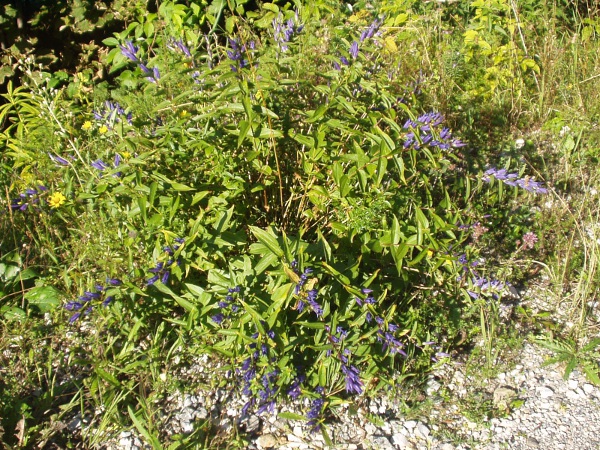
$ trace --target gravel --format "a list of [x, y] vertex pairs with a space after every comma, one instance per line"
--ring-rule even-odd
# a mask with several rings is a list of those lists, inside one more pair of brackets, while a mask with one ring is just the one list
[[[457, 360], [447, 363], [430, 376], [425, 391], [433, 406], [419, 417], [405, 417], [398, 402], [386, 397], [360, 400], [356, 405], [342, 404], [335, 412], [335, 416], [326, 429], [336, 449], [437, 450], [564, 449], [591, 450], [600, 448], [600, 389], [592, 384], [577, 370], [572, 371], [567, 380], [563, 379], [564, 367], [543, 364], [552, 353], [534, 344], [526, 343], [518, 354], [517, 364], [483, 383], [467, 374], [466, 365]], [[189, 433], [202, 422], [208, 420], [225, 432], [235, 427], [245, 434], [249, 449], [279, 449], [286, 450], [331, 448], [320, 433], [311, 433], [305, 422], [279, 419], [276, 413], [285, 412], [303, 413], [307, 406], [306, 401], [288, 405], [280, 405], [272, 415], [240, 417], [245, 399], [222, 389], [178, 395], [168, 398], [164, 407], [168, 433]], [[123, 431], [103, 447], [108, 450], [138, 450], [149, 447], [134, 430]], [[487, 401], [487, 412], [493, 412], [494, 418], [469, 419], [459, 401], [471, 398]], [[206, 369], [208, 360], [202, 359], [190, 368], [195, 374], [214, 375], [214, 369]], [[533, 309], [548, 309], [544, 301], [527, 305]], [[442, 401], [443, 393], [450, 400]]]

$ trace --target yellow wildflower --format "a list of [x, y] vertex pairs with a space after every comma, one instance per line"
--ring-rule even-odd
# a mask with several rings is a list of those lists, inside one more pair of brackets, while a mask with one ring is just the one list
[[87, 131], [88, 130], [92, 127], [92, 125], [91, 121], [88, 120], [87, 122], [86, 120], [82, 126], [82, 129]]
[[183, 118], [184, 118], [188, 115], [188, 111], [186, 110], [182, 110], [180, 113], [180, 117]]
[[106, 125], [102, 125], [99, 129], [99, 133], [103, 134], [107, 132], [108, 131], [108, 127]]
[[63, 204], [66, 200], [66, 197], [60, 192], [55, 192], [50, 196], [49, 200], [49, 204], [53, 209], [57, 208]]
[[123, 151], [122, 153], [121, 151], [121, 156], [125, 159], [127, 159], [131, 157], [131, 153], [127, 151]]

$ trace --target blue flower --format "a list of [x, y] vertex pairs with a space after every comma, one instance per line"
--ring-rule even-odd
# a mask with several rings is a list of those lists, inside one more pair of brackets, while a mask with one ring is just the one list
[[122, 283], [122, 281], [118, 279], [114, 278], [108, 278], [107, 277], [106, 282], [112, 286], [120, 286]]
[[529, 177], [519, 178], [518, 174], [514, 173], [510, 173], [505, 169], [498, 169], [492, 167], [485, 171], [481, 180], [487, 183], [491, 182], [490, 176], [512, 187], [519, 187], [533, 193], [540, 194], [546, 194], [548, 191], [541, 183], [536, 181]]
[[244, 58], [246, 51], [246, 46], [242, 46], [238, 43], [237, 39], [233, 39], [229, 38], [229, 43], [232, 49], [227, 51], [227, 54], [230, 60], [237, 64], [231, 66], [232, 71], [237, 72], [238, 68], [245, 68], [248, 64], [248, 60]]
[[186, 57], [191, 58], [192, 56], [188, 47], [184, 44], [182, 39], [176, 40], [172, 38], [171, 38], [168, 45], [167, 46], [169, 49], [183, 53]]
[[49, 156], [52, 161], [61, 166], [65, 166], [69, 165], [69, 162], [65, 159], [57, 155], [54, 155], [50, 153], [48, 153]]
[[318, 293], [317, 289], [313, 289], [307, 293], [307, 301], [317, 316], [318, 317], [322, 317], [323, 313], [323, 310], [321, 306], [316, 300]]
[[323, 388], [319, 386], [314, 391], [321, 396], [312, 401], [310, 408], [306, 416], [309, 420], [307, 424], [310, 428], [311, 433], [315, 433], [321, 429], [321, 422], [323, 418], [323, 408], [325, 404], [325, 399], [323, 396], [324, 392]]
[[[160, 79], [160, 73], [158, 67], [153, 67], [152, 70], [152, 72], [150, 76], [146, 77], [147, 80], [153, 83], [158, 84], [158, 82]], [[150, 72], [148, 69], [148, 73]]]
[[220, 324], [224, 321], [224, 317], [223, 314], [219, 313], [211, 317], [211, 318], [215, 323]]
[[102, 172], [103, 171], [107, 169], [108, 167], [101, 159], [97, 159], [97, 160], [91, 163], [91, 166], [98, 170]]
[[75, 323], [74, 322], [78, 319], [80, 318], [81, 312], [75, 312], [77, 313], [73, 314], [69, 320], [69, 324]]
[[286, 52], [288, 49], [288, 44], [292, 39], [294, 35], [301, 32], [304, 27], [303, 25], [299, 25], [299, 16], [297, 11], [293, 20], [291, 19], [284, 23], [283, 16], [281, 13], [271, 22], [274, 30], [273, 34], [274, 38], [278, 45], [281, 52]]
[[138, 50], [138, 47], [134, 46], [132, 42], [130, 41], [125, 41], [125, 45], [121, 45], [120, 47], [121, 51], [122, 54], [129, 59], [134, 62], [138, 62], [139, 60], [136, 54]]
[[69, 310], [70, 311], [76, 311], [80, 310], [83, 306], [83, 304], [79, 302], [71, 301], [65, 305], [65, 309]]
[[359, 370], [355, 366], [343, 364], [341, 368], [345, 376], [345, 386], [346, 392], [350, 393], [361, 394], [363, 389], [363, 384], [359, 376]]
[[380, 18], [374, 20], [367, 30], [365, 30], [361, 33], [360, 40], [362, 42], [373, 37], [381, 25], [383, 21], [384, 20], [378, 19]]
[[358, 56], [359, 50], [359, 46], [357, 42], [355, 40], [351, 45], [349, 51], [349, 52], [353, 59], [356, 59]]

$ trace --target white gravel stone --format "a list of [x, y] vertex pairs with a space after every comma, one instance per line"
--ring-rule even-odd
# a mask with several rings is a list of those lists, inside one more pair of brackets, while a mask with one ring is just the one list
[[429, 428], [424, 424], [422, 423], [418, 423], [417, 427], [416, 425], [415, 435], [424, 439], [425, 439], [429, 436], [430, 432]]
[[409, 443], [409, 441], [403, 434], [397, 433], [392, 436], [392, 441], [395, 447], [401, 449], [403, 449], [407, 447]]
[[579, 398], [579, 394], [575, 391], [571, 390], [567, 390], [566, 393], [566, 397], [571, 400], [576, 400]]
[[544, 399], [552, 397], [554, 395], [554, 391], [550, 388], [546, 386], [545, 386], [538, 388], [538, 393], [540, 397]]
[[371, 440], [372, 443], [375, 449], [382, 450], [394, 450], [394, 448], [386, 436], [374, 436]]
[[405, 422], [404, 423], [404, 427], [408, 430], [410, 431], [411, 430], [417, 426], [417, 422], [415, 421], [410, 420]]
[[266, 434], [261, 436], [256, 440], [256, 444], [259, 448], [264, 449], [272, 448], [276, 446], [278, 442], [276, 438], [273, 434]]

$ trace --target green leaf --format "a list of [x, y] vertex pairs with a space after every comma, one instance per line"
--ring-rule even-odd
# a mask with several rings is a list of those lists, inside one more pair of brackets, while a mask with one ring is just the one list
[[279, 13], [279, 8], [276, 4], [272, 3], [264, 3], [262, 6], [263, 9], [271, 11], [275, 13]]
[[205, 292], [205, 291], [202, 287], [189, 283], [185, 283], [185, 285], [191, 294], [198, 297], [202, 296]]
[[307, 419], [305, 416], [298, 414], [290, 412], [280, 412], [279, 414], [278, 412], [278, 417], [282, 419], [293, 420], [306, 421]]
[[162, 450], [162, 446], [159, 440], [154, 436], [149, 433], [136, 416], [130, 405], [127, 406], [129, 415], [133, 423], [136, 428], [140, 433], [152, 446], [153, 450]]
[[593, 362], [591, 363], [586, 361], [583, 365], [582, 363], [582, 369], [586, 375], [589, 381], [596, 385], [596, 386], [600, 386], [600, 378], [598, 375], [598, 369], [597, 364]]
[[28, 300], [29, 304], [37, 306], [41, 312], [47, 312], [57, 307], [60, 303], [60, 291], [51, 286], [40, 286], [32, 289], [25, 294], [24, 298]]
[[25, 312], [21, 309], [17, 307], [13, 306], [3, 306], [0, 310], [0, 314], [7, 320], [24, 320], [27, 316]]
[[268, 253], [261, 258], [254, 268], [255, 273], [258, 275], [268, 268], [278, 263], [279, 259], [276, 255], [272, 253]]
[[284, 258], [284, 253], [279, 244], [276, 237], [271, 233], [260, 228], [254, 226], [250, 226], [250, 230], [257, 240], [263, 244], [275, 255], [279, 258]]
[[293, 133], [292, 138], [302, 145], [308, 147], [309, 149], [313, 149], [314, 147], [314, 140], [312, 137], [303, 135], [299, 133]]
[[321, 266], [325, 268], [325, 270], [344, 286], [347, 286], [351, 284], [351, 280], [336, 269], [328, 264], [322, 261]]
[[99, 367], [96, 367], [94, 370], [98, 376], [112, 385], [118, 388], [122, 387], [119, 381], [115, 376], [110, 373]]
[[266, 332], [265, 331], [261, 322], [263, 320], [261, 316], [249, 305], [245, 302], [242, 299], [237, 300], [241, 303], [245, 310], [245, 311], [249, 313], [252, 318], [254, 323], [260, 334], [264, 334]]
[[259, 131], [254, 133], [254, 136], [260, 139], [279, 138], [283, 137], [283, 133], [279, 130], [276, 130], [265, 127], [260, 127]]
[[168, 295], [175, 300], [176, 304], [177, 303], [187, 311], [190, 312], [197, 312], [196, 306], [188, 300], [176, 294], [169, 288], [161, 282], [157, 281], [153, 286], [159, 291]]
[[321, 322], [315, 322], [297, 321], [299, 322], [294, 322], [294, 325], [299, 325], [297, 326], [304, 327], [314, 329], [325, 329], [325, 324]]
[[322, 103], [316, 110], [311, 113], [309, 111], [309, 118], [305, 120], [307, 121], [305, 122], [311, 123], [315, 122], [320, 119], [324, 115], [328, 108], [328, 104]]
[[119, 40], [113, 37], [111, 37], [103, 40], [102, 43], [108, 47], [115, 47], [120, 44]]
[[568, 380], [569, 377], [573, 370], [577, 367], [577, 362], [578, 364], [577, 358], [574, 357], [570, 359], [565, 368], [565, 371], [563, 377], [564, 380]]
[[328, 448], [332, 448], [333, 447], [333, 443], [331, 439], [326, 430], [326, 428], [323, 424], [321, 427], [321, 430], [322, 436]]
[[239, 134], [237, 143], [237, 147], [239, 148], [245, 139], [247, 135], [249, 130], [251, 129], [251, 123], [247, 121], [243, 120], [239, 122]]
[[191, 191], [195, 190], [195, 189], [184, 184], [172, 181], [170, 182], [171, 186], [174, 190], [182, 192]]

